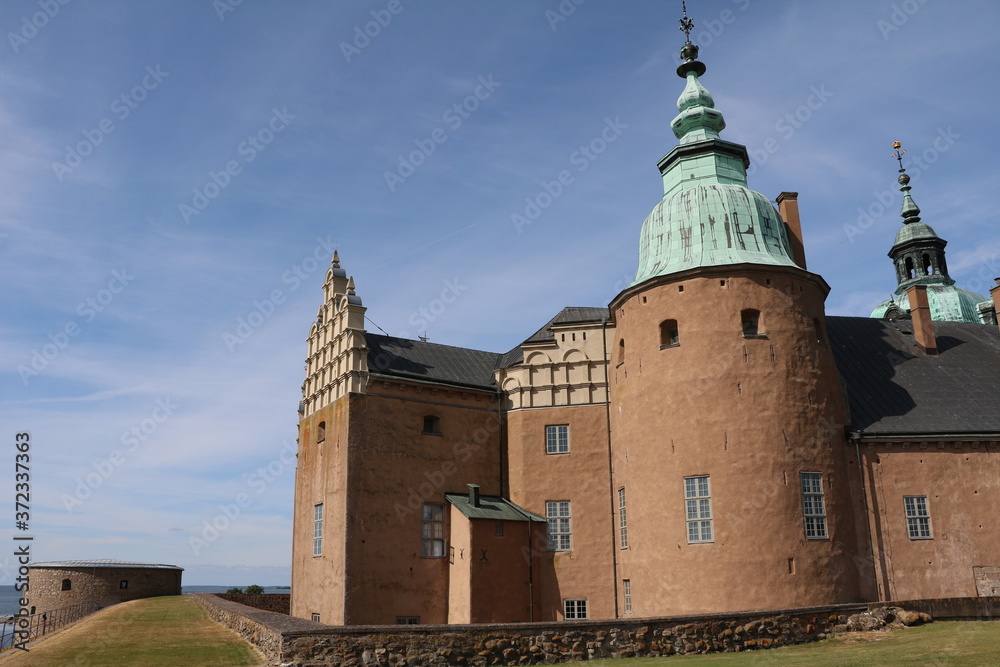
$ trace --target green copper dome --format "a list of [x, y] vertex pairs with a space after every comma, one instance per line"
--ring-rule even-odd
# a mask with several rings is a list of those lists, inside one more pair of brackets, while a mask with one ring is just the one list
[[922, 222], [913, 222], [905, 225], [898, 231], [894, 242], [894, 246], [900, 246], [910, 241], [923, 240], [931, 240], [940, 238], [930, 226]]
[[698, 48], [688, 42], [681, 53], [688, 60], [678, 68], [678, 75], [686, 79], [686, 85], [677, 103], [679, 114], [670, 124], [680, 143], [659, 162], [665, 195], [644, 221], [640, 235], [639, 267], [633, 286], [655, 277], [699, 267], [741, 264], [795, 266], [783, 220], [768, 198], [747, 188], [746, 173], [749, 161], [745, 147], [720, 139], [719, 132], [726, 127], [722, 113], [714, 108], [714, 100], [699, 80], [706, 67], [696, 60]]
[[[987, 300], [985, 296], [979, 295], [951, 284], [927, 284], [927, 294], [932, 320], [992, 324], [992, 321], [986, 322], [981, 315], [979, 304]], [[884, 301], [874, 308], [870, 315], [871, 318], [886, 319], [905, 316], [910, 307], [907, 293], [904, 291], [893, 299]]]

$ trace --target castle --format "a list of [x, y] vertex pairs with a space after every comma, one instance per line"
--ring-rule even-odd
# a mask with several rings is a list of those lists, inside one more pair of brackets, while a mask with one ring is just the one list
[[895, 296], [867, 317], [826, 317], [824, 303], [830, 286], [806, 267], [796, 193], [780, 193], [777, 205], [747, 187], [748, 150], [719, 136], [726, 123], [700, 79], [706, 70], [689, 40], [677, 73], [686, 81], [672, 126], [679, 143], [658, 163], [665, 192], [641, 227], [637, 277], [604, 308], [566, 307], [508, 353], [486, 352], [366, 332], [363, 302], [335, 253], [323, 287], [323, 302], [310, 329], [300, 416], [293, 533], [292, 615], [328, 624], [477, 623], [619, 618], [786, 608], [858, 601], [994, 595], [1000, 591], [1000, 412], [1000, 338], [995, 311], [1000, 281], [989, 299], [957, 288], [948, 275], [943, 241], [920, 217], [902, 168], [903, 225], [890, 252], [898, 284]]

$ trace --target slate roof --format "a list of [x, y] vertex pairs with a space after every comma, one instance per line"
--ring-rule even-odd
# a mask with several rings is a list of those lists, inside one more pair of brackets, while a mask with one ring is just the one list
[[183, 568], [174, 565], [162, 564], [155, 564], [105, 559], [97, 560], [73, 560], [30, 563], [30, 567], [35, 568], [78, 569], [89, 568], [125, 568], [148, 569], [166, 569], [183, 570]]
[[911, 320], [889, 321], [858, 317], [832, 317], [827, 318], [830, 340], [839, 370], [847, 385], [853, 429], [876, 435], [1000, 433], [1000, 333], [997, 326], [954, 322], [933, 322], [940, 354], [927, 356], [915, 347]]
[[489, 352], [370, 333], [365, 333], [368, 349], [368, 371], [378, 374], [442, 383], [480, 389], [496, 390], [493, 374], [501, 355], [494, 352]]
[[446, 493], [445, 496], [448, 501], [459, 509], [469, 519], [484, 519], [522, 521], [530, 521], [547, 522], [545, 518], [530, 512], [499, 496], [480, 495], [480, 507], [475, 507], [470, 503], [468, 494]]
[[566, 307], [527, 339], [502, 356], [498, 367], [507, 368], [523, 361], [523, 354], [522, 345], [531, 344], [553, 342], [555, 337], [552, 327], [558, 325], [564, 325], [584, 323], [601, 322], [609, 316], [609, 310], [605, 307]]

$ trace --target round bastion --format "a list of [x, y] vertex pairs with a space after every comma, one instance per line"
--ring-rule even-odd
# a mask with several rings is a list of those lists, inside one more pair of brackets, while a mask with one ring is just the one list
[[29, 588], [25, 597], [37, 613], [63, 608], [86, 602], [95, 601], [104, 606], [136, 599], [166, 595], [180, 595], [183, 568], [174, 565], [141, 563], [113, 560], [36, 562], [29, 565]]

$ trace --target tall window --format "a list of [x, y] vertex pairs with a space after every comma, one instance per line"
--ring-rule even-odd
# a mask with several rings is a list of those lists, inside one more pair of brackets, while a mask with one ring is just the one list
[[317, 557], [322, 555], [323, 532], [323, 503], [314, 505], [314, 524], [313, 547], [313, 556]]
[[444, 521], [444, 504], [424, 503], [422, 515], [423, 520], [422, 539], [422, 557], [439, 558], [445, 556]]
[[572, 549], [571, 536], [571, 522], [570, 501], [546, 501], [546, 515], [548, 523], [548, 550], [553, 551], [566, 551]]
[[582, 619], [588, 619], [587, 599], [564, 599], [564, 618], [567, 620]]
[[546, 435], [546, 453], [549, 454], [569, 453], [568, 429], [568, 425], [548, 425], [545, 427]]
[[628, 549], [628, 534], [627, 527], [626, 504], [626, 495], [625, 488], [623, 487], [618, 490], [619, 527], [620, 539], [620, 549]]
[[684, 478], [688, 543], [704, 543], [713, 541], [711, 502], [709, 479], [708, 475]]
[[325, 439], [326, 426], [325, 421], [320, 421], [317, 427], [317, 442], [323, 442]]
[[802, 496], [805, 536], [809, 539], [828, 539], [824, 498], [822, 484], [822, 473], [806, 472], [800, 472], [800, 479]]
[[927, 501], [927, 496], [904, 496], [904, 506], [905, 510], [908, 534], [909, 538], [913, 540], [920, 539], [932, 539], [928, 506]]
[[759, 327], [760, 311], [753, 309], [745, 309], [741, 311], [742, 331], [744, 336], [755, 336], [759, 335]]
[[629, 579], [624, 579], [623, 582], [624, 610], [625, 614], [632, 614], [632, 606], [631, 587]]
[[672, 319], [661, 322], [660, 327], [660, 344], [661, 348], [675, 346], [679, 345], [679, 331], [677, 321]]

